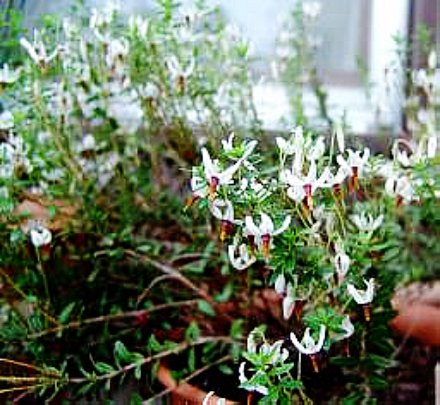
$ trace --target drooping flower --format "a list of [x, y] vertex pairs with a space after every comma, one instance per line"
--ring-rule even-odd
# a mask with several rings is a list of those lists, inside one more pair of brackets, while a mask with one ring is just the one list
[[339, 167], [335, 175], [334, 175], [329, 169], [328, 174], [326, 181], [326, 187], [332, 187], [335, 194], [338, 198], [342, 197], [342, 191], [341, 186], [348, 174], [345, 168], [341, 167]]
[[7, 110], [0, 113], [0, 131], [7, 131], [13, 128], [14, 126], [14, 117], [12, 113]]
[[346, 315], [343, 320], [340, 327], [342, 333], [338, 334], [336, 338], [338, 340], [340, 340], [347, 339], [353, 335], [355, 329], [353, 324], [350, 319], [349, 315]]
[[11, 69], [7, 63], [5, 63], [0, 71], [0, 90], [2, 85], [6, 85], [11, 84], [17, 81], [20, 75], [21, 69], [22, 68], [19, 68], [15, 70]]
[[281, 226], [276, 230], [272, 220], [269, 215], [268, 215], [261, 211], [260, 218], [261, 218], [260, 223], [258, 226], [255, 224], [254, 219], [250, 216], [245, 216], [245, 233], [252, 238], [262, 250], [263, 255], [266, 259], [268, 257], [270, 248], [272, 243], [272, 237], [280, 234], [285, 231], [288, 227], [291, 221], [291, 216], [289, 215], [286, 216]]
[[188, 63], [184, 64], [186, 65], [180, 63], [177, 58], [173, 54], [166, 62], [171, 78], [174, 82], [179, 92], [182, 93], [185, 91], [186, 85], [186, 80], [190, 77], [194, 70], [195, 66], [195, 62], [194, 58], [190, 58]]
[[232, 165], [223, 171], [219, 166], [218, 162], [212, 160], [206, 148], [202, 148], [202, 159], [204, 168], [204, 172], [206, 180], [208, 184], [208, 194], [211, 199], [213, 199], [216, 193], [219, 186], [224, 185], [230, 184], [233, 176], [240, 166], [243, 161], [240, 159]]
[[236, 254], [237, 246], [233, 245], [228, 245], [228, 253], [229, 259], [233, 267], [238, 270], [243, 270], [251, 266], [256, 261], [256, 257], [250, 253], [247, 245], [243, 243], [238, 248], [238, 257]]
[[342, 250], [341, 250], [335, 255], [334, 260], [334, 262], [338, 279], [339, 284], [343, 281], [349, 269], [350, 263], [350, 259], [348, 255]]
[[357, 304], [362, 305], [368, 304], [372, 302], [374, 295], [374, 279], [372, 278], [368, 281], [364, 280], [365, 285], [366, 284], [367, 288], [365, 291], [359, 290], [356, 289], [353, 284], [349, 283], [348, 285], [347, 283], [347, 290], [349, 294], [353, 297]]
[[217, 199], [210, 203], [209, 208], [214, 217], [215, 217], [221, 221], [220, 236], [220, 240], [223, 242], [228, 235], [232, 234], [235, 224], [240, 223], [240, 221], [234, 219], [234, 209], [232, 203], [228, 200], [223, 200]]
[[311, 161], [310, 164], [308, 174], [305, 176], [300, 174], [296, 174], [291, 170], [284, 170], [281, 174], [281, 180], [289, 185], [287, 191], [287, 195], [296, 202], [304, 202], [306, 206], [309, 210], [313, 210], [313, 196], [317, 189], [324, 187], [326, 187], [330, 172], [327, 166], [319, 177], [317, 175], [317, 169], [315, 161]]
[[282, 305], [283, 319], [286, 320], [290, 319], [295, 309], [296, 302], [297, 300], [295, 294], [295, 290], [292, 284], [288, 283], [286, 287], [285, 294], [284, 299], [283, 297]]
[[310, 334], [310, 328], [306, 328], [305, 332], [301, 341], [298, 340], [294, 332], [291, 332], [290, 337], [293, 344], [300, 353], [308, 355], [312, 355], [318, 353], [322, 348], [324, 344], [325, 340], [326, 329], [325, 325], [321, 324], [320, 327], [318, 340], [315, 343], [315, 341]]
[[61, 49], [58, 45], [52, 52], [53, 53], [48, 53], [45, 45], [41, 38], [41, 35], [38, 30], [34, 30], [34, 34], [33, 43], [29, 42], [26, 38], [22, 37], [20, 41], [21, 46], [26, 50], [31, 58], [35, 63], [35, 64], [41, 68], [45, 68], [49, 63], [57, 57]]
[[[258, 143], [258, 140], [250, 140], [252, 141], [245, 140], [238, 147], [234, 147], [234, 141], [235, 135], [232, 131], [227, 138], [222, 140], [222, 146], [228, 157], [235, 161], [240, 160], [242, 161], [244, 167], [245, 167], [250, 171], [255, 171], [255, 168], [247, 159], [252, 153]], [[236, 156], [238, 152], [241, 156]]]
[[350, 218], [354, 224], [355, 224], [359, 231], [368, 233], [372, 233], [376, 230], [382, 225], [384, 217], [382, 214], [375, 218], [370, 214], [366, 214], [366, 212], [362, 212], [359, 214], [351, 215]]
[[374, 280], [372, 277], [369, 281], [363, 280], [367, 287], [366, 291], [358, 290], [351, 284], [347, 284], [347, 291], [353, 298], [357, 304], [362, 305], [365, 319], [368, 323], [371, 318], [371, 303], [373, 299], [374, 295]]
[[[242, 362], [239, 367], [239, 381], [241, 385], [245, 385], [245, 389], [249, 391], [254, 391], [259, 393], [265, 396], [269, 394], [268, 388], [262, 385], [258, 384], [254, 384], [250, 385], [249, 382], [250, 380], [246, 377], [245, 373], [245, 369], [246, 363]], [[264, 371], [260, 370], [259, 370], [255, 375], [264, 373], [262, 372]]]
[[282, 273], [278, 275], [275, 281], [274, 288], [277, 294], [281, 295], [285, 293], [286, 289], [286, 281], [285, 277], [283, 273]]
[[399, 206], [403, 203], [409, 204], [413, 201], [417, 200], [417, 196], [409, 178], [406, 176], [390, 176], [385, 183], [385, 190], [387, 194], [396, 198], [396, 205]]
[[29, 233], [30, 239], [32, 244], [37, 248], [50, 244], [52, 240], [52, 235], [49, 229], [44, 226], [40, 221], [34, 220], [28, 220], [28, 221], [24, 229], [26, 233]]
[[362, 177], [370, 155], [370, 151], [368, 148], [364, 148], [362, 156], [360, 151], [354, 151], [351, 149], [347, 149], [348, 157], [344, 158], [342, 154], [337, 155], [337, 161], [341, 168], [348, 174], [349, 178], [349, 190], [350, 192], [354, 191], [358, 189], [358, 179]]

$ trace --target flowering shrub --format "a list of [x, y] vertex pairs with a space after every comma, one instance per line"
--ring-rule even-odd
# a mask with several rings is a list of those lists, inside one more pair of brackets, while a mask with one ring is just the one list
[[[312, 390], [321, 377], [335, 372], [341, 378], [335, 390], [325, 389], [328, 397], [356, 399], [371, 397], [386, 384], [386, 369], [393, 365], [391, 334], [387, 324], [393, 315], [389, 302], [396, 285], [438, 271], [440, 254], [437, 242], [440, 225], [436, 210], [440, 190], [436, 130], [431, 124], [424, 127], [417, 143], [400, 140], [395, 143], [392, 160], [363, 148], [347, 148], [340, 127], [329, 139], [299, 125], [288, 137], [264, 138], [253, 106], [248, 44], [234, 27], [227, 25], [218, 10], [198, 1], [194, 10], [181, 10], [172, 0], [161, 0], [149, 16], [122, 17], [115, 2], [100, 10], [77, 10], [78, 14], [19, 39], [24, 64], [18, 67], [12, 60], [0, 68], [1, 109], [0, 114], [0, 273], [2, 293], [0, 300], [0, 379], [3, 383], [0, 394], [24, 395], [32, 391], [41, 399], [70, 400], [122, 395], [124, 378], [146, 399], [163, 395], [154, 378], [163, 361], [178, 365], [180, 377], [188, 378], [218, 364], [224, 378], [236, 372], [232, 382], [259, 399], [286, 402], [318, 397]], [[291, 90], [296, 121], [306, 123], [300, 100], [302, 77]], [[290, 67], [312, 71], [311, 60], [297, 60], [285, 60], [286, 76]], [[293, 17], [314, 20], [319, 9], [307, 7]], [[189, 176], [191, 192], [184, 209], [183, 201]], [[323, 91], [312, 74], [316, 93]], [[321, 110], [321, 116], [331, 125], [331, 119]], [[211, 212], [213, 219], [206, 222], [205, 211]], [[212, 233], [212, 224], [217, 224], [218, 237]], [[200, 145], [201, 163], [195, 166]]]
[[[398, 149], [403, 141], [396, 141], [393, 158], [389, 160], [382, 156], [372, 156], [368, 148], [361, 150], [346, 148], [343, 134], [339, 129], [329, 141], [297, 126], [288, 139], [277, 137], [278, 161], [267, 165], [257, 152], [255, 141], [234, 142], [232, 135], [214, 160], [206, 149], [202, 149], [203, 164], [193, 168], [191, 183], [194, 200], [199, 200], [199, 207], [206, 207], [219, 222], [220, 240], [225, 241], [231, 266], [238, 271], [247, 271], [258, 278], [252, 268], [261, 261], [270, 272], [267, 281], [279, 296], [282, 318], [282, 331], [268, 331], [277, 341], [270, 345], [260, 327], [250, 332], [244, 361], [240, 367], [240, 384], [248, 391], [255, 391], [271, 400], [292, 400], [298, 390], [302, 398], [306, 397], [301, 368], [319, 373], [328, 362], [357, 368], [363, 382], [350, 395], [371, 395], [371, 391], [384, 383], [384, 368], [391, 365], [387, 323], [391, 317], [390, 302], [394, 287], [408, 276], [408, 269], [399, 258], [400, 241], [398, 236], [406, 227], [398, 223], [410, 209], [431, 206], [439, 197], [437, 139], [435, 135], [423, 138], [410, 155]], [[257, 349], [256, 336], [263, 344]]]

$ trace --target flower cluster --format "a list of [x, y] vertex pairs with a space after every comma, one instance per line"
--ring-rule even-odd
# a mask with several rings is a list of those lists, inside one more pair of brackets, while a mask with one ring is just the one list
[[[383, 242], [389, 238], [387, 221], [394, 215], [390, 186], [399, 170], [407, 171], [407, 176], [414, 181], [415, 172], [411, 171], [404, 165], [400, 167], [402, 156], [390, 161], [378, 156], [372, 156], [368, 147], [360, 150], [346, 148], [343, 134], [339, 128], [329, 142], [298, 127], [292, 131], [290, 138], [276, 137], [279, 157], [278, 165], [269, 171], [258, 168], [261, 157], [256, 153], [257, 141], [237, 141], [231, 136], [222, 142], [224, 150], [214, 159], [206, 148], [202, 148], [202, 165], [193, 167], [191, 183], [192, 202], [199, 201], [201, 207], [206, 204], [219, 223], [221, 243], [226, 243], [229, 260], [233, 268], [241, 271], [251, 267], [260, 259], [272, 273], [270, 279], [281, 302], [282, 321], [297, 330], [299, 324], [305, 324], [305, 331], [301, 340], [294, 331], [290, 335], [291, 343], [298, 352], [309, 357], [316, 373], [320, 370], [320, 353], [341, 341], [349, 339], [355, 332], [355, 325], [350, 321], [363, 322], [355, 313], [360, 309], [365, 323], [372, 323], [374, 316], [373, 302], [380, 285], [381, 276], [371, 270], [380, 261], [380, 255], [372, 256], [371, 252], [380, 251]], [[253, 331], [249, 338], [246, 359], [253, 364], [254, 375], [249, 379], [245, 362], [240, 365], [240, 381], [243, 388], [271, 396], [266, 367], [272, 367], [288, 358], [287, 348], [281, 349], [283, 339], [271, 345], [264, 343], [258, 352], [253, 344]], [[429, 165], [435, 157], [434, 140], [428, 139], [428, 150], [417, 151], [417, 164]], [[412, 198], [402, 195], [407, 204], [423, 197], [414, 188]], [[329, 146], [337, 143], [339, 150], [335, 155]], [[372, 183], [377, 185], [372, 196]], [[366, 290], [358, 289], [363, 282]], [[264, 356], [265, 367], [261, 362]]]

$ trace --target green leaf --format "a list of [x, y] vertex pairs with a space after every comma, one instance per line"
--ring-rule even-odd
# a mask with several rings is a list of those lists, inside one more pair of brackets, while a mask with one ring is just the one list
[[203, 313], [209, 316], [215, 316], [216, 314], [215, 310], [213, 308], [207, 301], [203, 300], [198, 300], [198, 309]]
[[108, 373], [114, 372], [115, 370], [113, 366], [107, 363], [103, 362], [96, 362], [94, 366], [99, 373], [107, 374]]
[[233, 375], [234, 372], [232, 368], [225, 364], [222, 364], [218, 367], [221, 372], [226, 375]]
[[223, 289], [223, 291], [214, 297], [215, 301], [220, 302], [226, 302], [230, 299], [233, 292], [233, 284], [231, 283], [227, 283]]
[[194, 321], [192, 321], [188, 327], [185, 332], [185, 339], [190, 342], [196, 341], [200, 336], [200, 330], [196, 322]]
[[231, 325], [231, 326], [229, 334], [232, 338], [236, 339], [240, 339], [243, 335], [243, 319], [237, 319], [236, 321], [235, 319]]
[[124, 344], [120, 341], [115, 342], [114, 350], [114, 354], [116, 359], [120, 362], [130, 362], [131, 358], [131, 354]]
[[150, 335], [149, 340], [148, 338], [147, 348], [156, 353], [161, 351], [162, 350], [162, 346], [155, 336], [156, 335]]
[[136, 380], [140, 380], [142, 375], [141, 365], [140, 365], [136, 367], [135, 366], [134, 372], [134, 376]]
[[74, 308], [76, 304], [75, 302], [72, 302], [66, 306], [61, 312], [58, 318], [60, 323], [62, 324], [66, 324], [67, 323]]
[[195, 371], [196, 365], [196, 361], [195, 350], [193, 346], [192, 348], [190, 348], [188, 355], [188, 367], [190, 372], [191, 372]]

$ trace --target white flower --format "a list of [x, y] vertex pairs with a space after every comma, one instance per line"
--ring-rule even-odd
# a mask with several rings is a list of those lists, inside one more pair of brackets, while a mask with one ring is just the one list
[[343, 320], [341, 325], [340, 328], [343, 332], [337, 335], [335, 339], [340, 340], [346, 339], [352, 336], [354, 332], [355, 328], [348, 315], [346, 315]]
[[5, 131], [12, 129], [14, 126], [14, 119], [13, 114], [9, 111], [2, 111], [4, 112], [0, 113], [0, 130], [7, 130]]
[[209, 208], [214, 217], [215, 217], [221, 221], [220, 240], [224, 241], [228, 235], [232, 233], [235, 224], [239, 224], [242, 222], [234, 219], [234, 209], [232, 203], [228, 200], [223, 200], [217, 199], [209, 204]]
[[6, 63], [5, 63], [0, 71], [0, 84], [11, 84], [17, 81], [20, 75], [21, 69], [20, 67], [16, 70], [14, 70], [10, 69], [8, 64]]
[[305, 203], [310, 210], [313, 210], [313, 196], [317, 189], [324, 187], [327, 187], [327, 183], [330, 171], [328, 167], [322, 172], [321, 176], [317, 177], [317, 169], [315, 161], [311, 161], [307, 176], [303, 176], [299, 174], [295, 174], [293, 170], [284, 170], [281, 174], [281, 181], [285, 182], [290, 186], [287, 190], [287, 195], [293, 200], [298, 203], [305, 199]]
[[109, 99], [108, 114], [115, 119], [121, 129], [128, 134], [134, 134], [139, 129], [142, 124], [144, 116], [139, 100], [137, 98], [136, 94], [132, 93], [128, 94], [119, 94], [115, 95]]
[[277, 293], [278, 294], [282, 295], [285, 293], [286, 289], [286, 280], [283, 272], [276, 277], [274, 288]]
[[192, 176], [190, 180], [190, 186], [192, 193], [192, 195], [190, 199], [187, 204], [187, 206], [191, 206], [195, 201], [201, 198], [205, 198], [208, 194], [208, 187], [206, 187], [206, 182], [204, 178], [198, 175], [197, 171], [195, 167], [193, 167], [192, 170]]
[[348, 174], [346, 170], [342, 167], [339, 167], [337, 172], [335, 176], [329, 169], [328, 174], [326, 181], [326, 186], [329, 187], [337, 187], [341, 185], [344, 181]]
[[234, 268], [241, 271], [247, 268], [252, 265], [256, 261], [256, 257], [254, 255], [250, 254], [248, 248], [246, 244], [241, 244], [238, 248], [238, 254], [240, 255], [236, 256], [236, 252], [237, 248], [235, 245], [228, 245], [228, 255], [231, 263]]
[[225, 170], [221, 170], [217, 162], [212, 160], [206, 148], [202, 148], [202, 157], [204, 169], [205, 177], [209, 187], [209, 194], [211, 198], [213, 198], [219, 186], [224, 185], [230, 184], [232, 180], [232, 177], [239, 168], [242, 162], [241, 159], [231, 166]]
[[129, 18], [128, 23], [130, 29], [132, 33], [136, 33], [141, 39], [145, 39], [147, 35], [149, 26], [149, 20], [139, 15], [133, 16], [135, 15], [131, 15]]
[[245, 216], [245, 233], [249, 236], [254, 236], [257, 243], [262, 249], [263, 257], [268, 257], [269, 250], [272, 242], [271, 238], [280, 234], [285, 231], [288, 227], [291, 221], [291, 216], [289, 215], [286, 216], [281, 226], [277, 229], [275, 229], [274, 224], [272, 220], [268, 215], [261, 211], [260, 217], [261, 219], [258, 227], [251, 216]]
[[[427, 138], [422, 138], [417, 145], [409, 142], [403, 139], [396, 140], [393, 146], [392, 151], [393, 156], [395, 160], [399, 162], [405, 168], [414, 166], [420, 163], [425, 162], [427, 158], [429, 159], [434, 157], [436, 152], [436, 144], [437, 140], [435, 135]], [[403, 145], [410, 151], [409, 155], [407, 150], [400, 150], [398, 146]]]
[[126, 57], [129, 53], [129, 45], [128, 41], [124, 38], [120, 39], [114, 39], [110, 40], [106, 47], [106, 51], [105, 60], [108, 68], [115, 69], [117, 73], [121, 74], [123, 66], [122, 62]]
[[374, 293], [374, 279], [372, 278], [368, 281], [367, 282], [364, 278], [364, 282], [368, 288], [364, 291], [358, 290], [351, 284], [347, 284], [347, 288], [348, 292], [353, 298], [356, 302], [358, 304], [363, 305], [371, 303], [373, 299]]
[[293, 344], [299, 352], [303, 354], [310, 355], [318, 353], [322, 349], [325, 339], [326, 329], [325, 325], [320, 325], [319, 337], [317, 342], [311, 337], [310, 332], [310, 328], [306, 328], [306, 330], [302, 339], [300, 343], [296, 336], [293, 332], [290, 334], [290, 338]]
[[371, 214], [367, 214], [363, 211], [360, 215], [357, 214], [350, 216], [351, 220], [355, 224], [359, 231], [364, 232], [373, 232], [381, 226], [383, 222], [384, 216], [380, 214], [375, 220]]
[[257, 170], [252, 164], [246, 160], [252, 153], [259, 141], [254, 140], [250, 141], [245, 140], [240, 147], [240, 151], [242, 150], [241, 156], [239, 159], [232, 155], [232, 157], [230, 153], [234, 151], [234, 147], [233, 143], [235, 135], [232, 131], [226, 140], [224, 139], [221, 141], [222, 143], [223, 150], [228, 154], [230, 158], [236, 161], [241, 160], [243, 164], [248, 170], [253, 171]]
[[28, 221], [27, 229], [29, 233], [32, 244], [37, 248], [51, 243], [52, 235], [49, 229], [45, 228], [39, 221]]
[[285, 298], [283, 298], [282, 305], [283, 318], [284, 320], [288, 320], [291, 316], [295, 308], [296, 299], [295, 294], [295, 290], [291, 283], [288, 283], [287, 285]]
[[167, 66], [171, 76], [174, 79], [184, 78], [185, 79], [189, 77], [193, 73], [195, 65], [195, 61], [194, 58], [190, 58], [189, 62], [187, 63], [185, 67], [177, 60], [176, 56], [172, 55], [167, 61]]
[[79, 143], [76, 144], [75, 149], [77, 153], [80, 153], [88, 151], [92, 151], [96, 149], [96, 141], [93, 135], [91, 134], [86, 134]]
[[348, 154], [348, 158], [346, 160], [341, 153], [337, 157], [337, 161], [340, 166], [350, 177], [351, 181], [349, 185], [350, 187], [350, 191], [356, 190], [358, 178], [362, 177], [370, 155], [370, 151], [368, 148], [364, 148], [362, 157], [361, 155], [362, 151], [354, 151], [351, 149], [347, 149]]
[[61, 48], [58, 45], [53, 52], [49, 54], [47, 51], [46, 47], [41, 38], [41, 36], [38, 30], [34, 30], [34, 36], [33, 43], [30, 43], [27, 39], [23, 37], [20, 39], [20, 43], [23, 48], [25, 48], [32, 60], [40, 67], [46, 67], [50, 62], [56, 58]]
[[[239, 371], [239, 380], [240, 384], [246, 384], [246, 388], [245, 389], [249, 391], [255, 391], [263, 395], [268, 395], [269, 391], [268, 390], [265, 386], [261, 385], [249, 385], [249, 379], [246, 377], [245, 372], [245, 368], [246, 364], [247, 363], [243, 362], [240, 364]], [[256, 373], [256, 376], [259, 372], [261, 375], [262, 371], [261, 370]]]
[[410, 203], [418, 198], [417, 197], [413, 187], [408, 177], [406, 176], [396, 177], [398, 176], [391, 176], [386, 180], [385, 185], [385, 189], [386, 193], [393, 197], [397, 197], [399, 205], [402, 202], [406, 203]]
[[276, 365], [278, 363], [283, 362], [288, 359], [289, 354], [288, 350], [284, 348], [281, 351], [283, 340], [278, 340], [271, 345], [265, 342], [260, 346], [259, 351], [260, 353], [265, 355], [265, 356], [269, 357], [269, 361], [272, 365]]
[[341, 251], [336, 254], [336, 255], [334, 259], [334, 262], [339, 282], [342, 282], [349, 269], [350, 264], [350, 260], [349, 256], [342, 251]]

